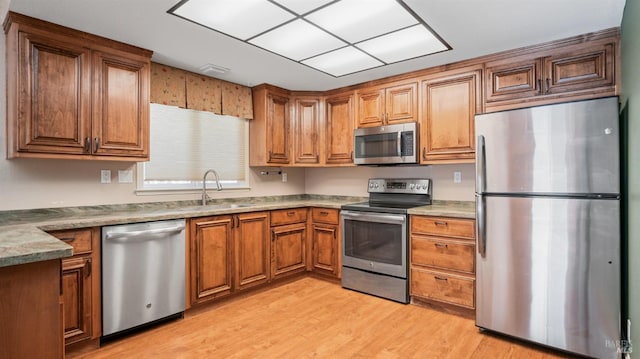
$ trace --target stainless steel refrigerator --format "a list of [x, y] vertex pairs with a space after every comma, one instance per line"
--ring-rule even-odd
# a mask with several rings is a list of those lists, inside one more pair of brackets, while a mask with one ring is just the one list
[[579, 354], [600, 358], [617, 358], [621, 336], [620, 171], [618, 97], [549, 105], [479, 115], [475, 116], [476, 145], [477, 265], [476, 323], [478, 327]]

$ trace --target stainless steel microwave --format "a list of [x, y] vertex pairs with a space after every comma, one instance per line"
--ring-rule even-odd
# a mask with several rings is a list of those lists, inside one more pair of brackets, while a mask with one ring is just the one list
[[404, 164], [417, 163], [416, 149], [418, 145], [417, 130], [417, 123], [406, 123], [402, 124], [398, 124], [356, 129], [354, 133], [354, 164], [361, 165], [381, 164], [385, 165], [394, 164]]

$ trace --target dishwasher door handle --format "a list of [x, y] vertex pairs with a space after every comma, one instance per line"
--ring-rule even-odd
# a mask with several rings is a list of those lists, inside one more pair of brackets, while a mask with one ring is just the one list
[[185, 228], [184, 224], [179, 226], [155, 229], [151, 229], [138, 231], [122, 232], [109, 232], [105, 234], [105, 239], [108, 240], [123, 242], [130, 241], [140, 241], [153, 240], [163, 238], [168, 238], [167, 235], [182, 232]]

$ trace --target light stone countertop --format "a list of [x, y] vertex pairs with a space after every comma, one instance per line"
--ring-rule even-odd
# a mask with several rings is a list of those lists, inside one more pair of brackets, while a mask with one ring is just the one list
[[[72, 255], [72, 247], [45, 232], [48, 231], [103, 226], [109, 225], [206, 216], [284, 209], [302, 207], [319, 207], [339, 209], [343, 204], [366, 201], [365, 197], [353, 197], [308, 195], [294, 195], [292, 196], [257, 197], [209, 201], [208, 206], [200, 206], [197, 201], [185, 201], [116, 205], [77, 207], [8, 211], [0, 211], [0, 267], [22, 264], [33, 262], [67, 257]], [[465, 218], [475, 218], [475, 210], [473, 202], [457, 202], [435, 201], [433, 205], [408, 210], [410, 214], [441, 216]]]

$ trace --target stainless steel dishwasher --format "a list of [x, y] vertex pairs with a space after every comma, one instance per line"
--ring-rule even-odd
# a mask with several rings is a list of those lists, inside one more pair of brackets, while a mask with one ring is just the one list
[[103, 337], [172, 316], [180, 316], [185, 308], [185, 219], [108, 226], [102, 227], [102, 313]]

